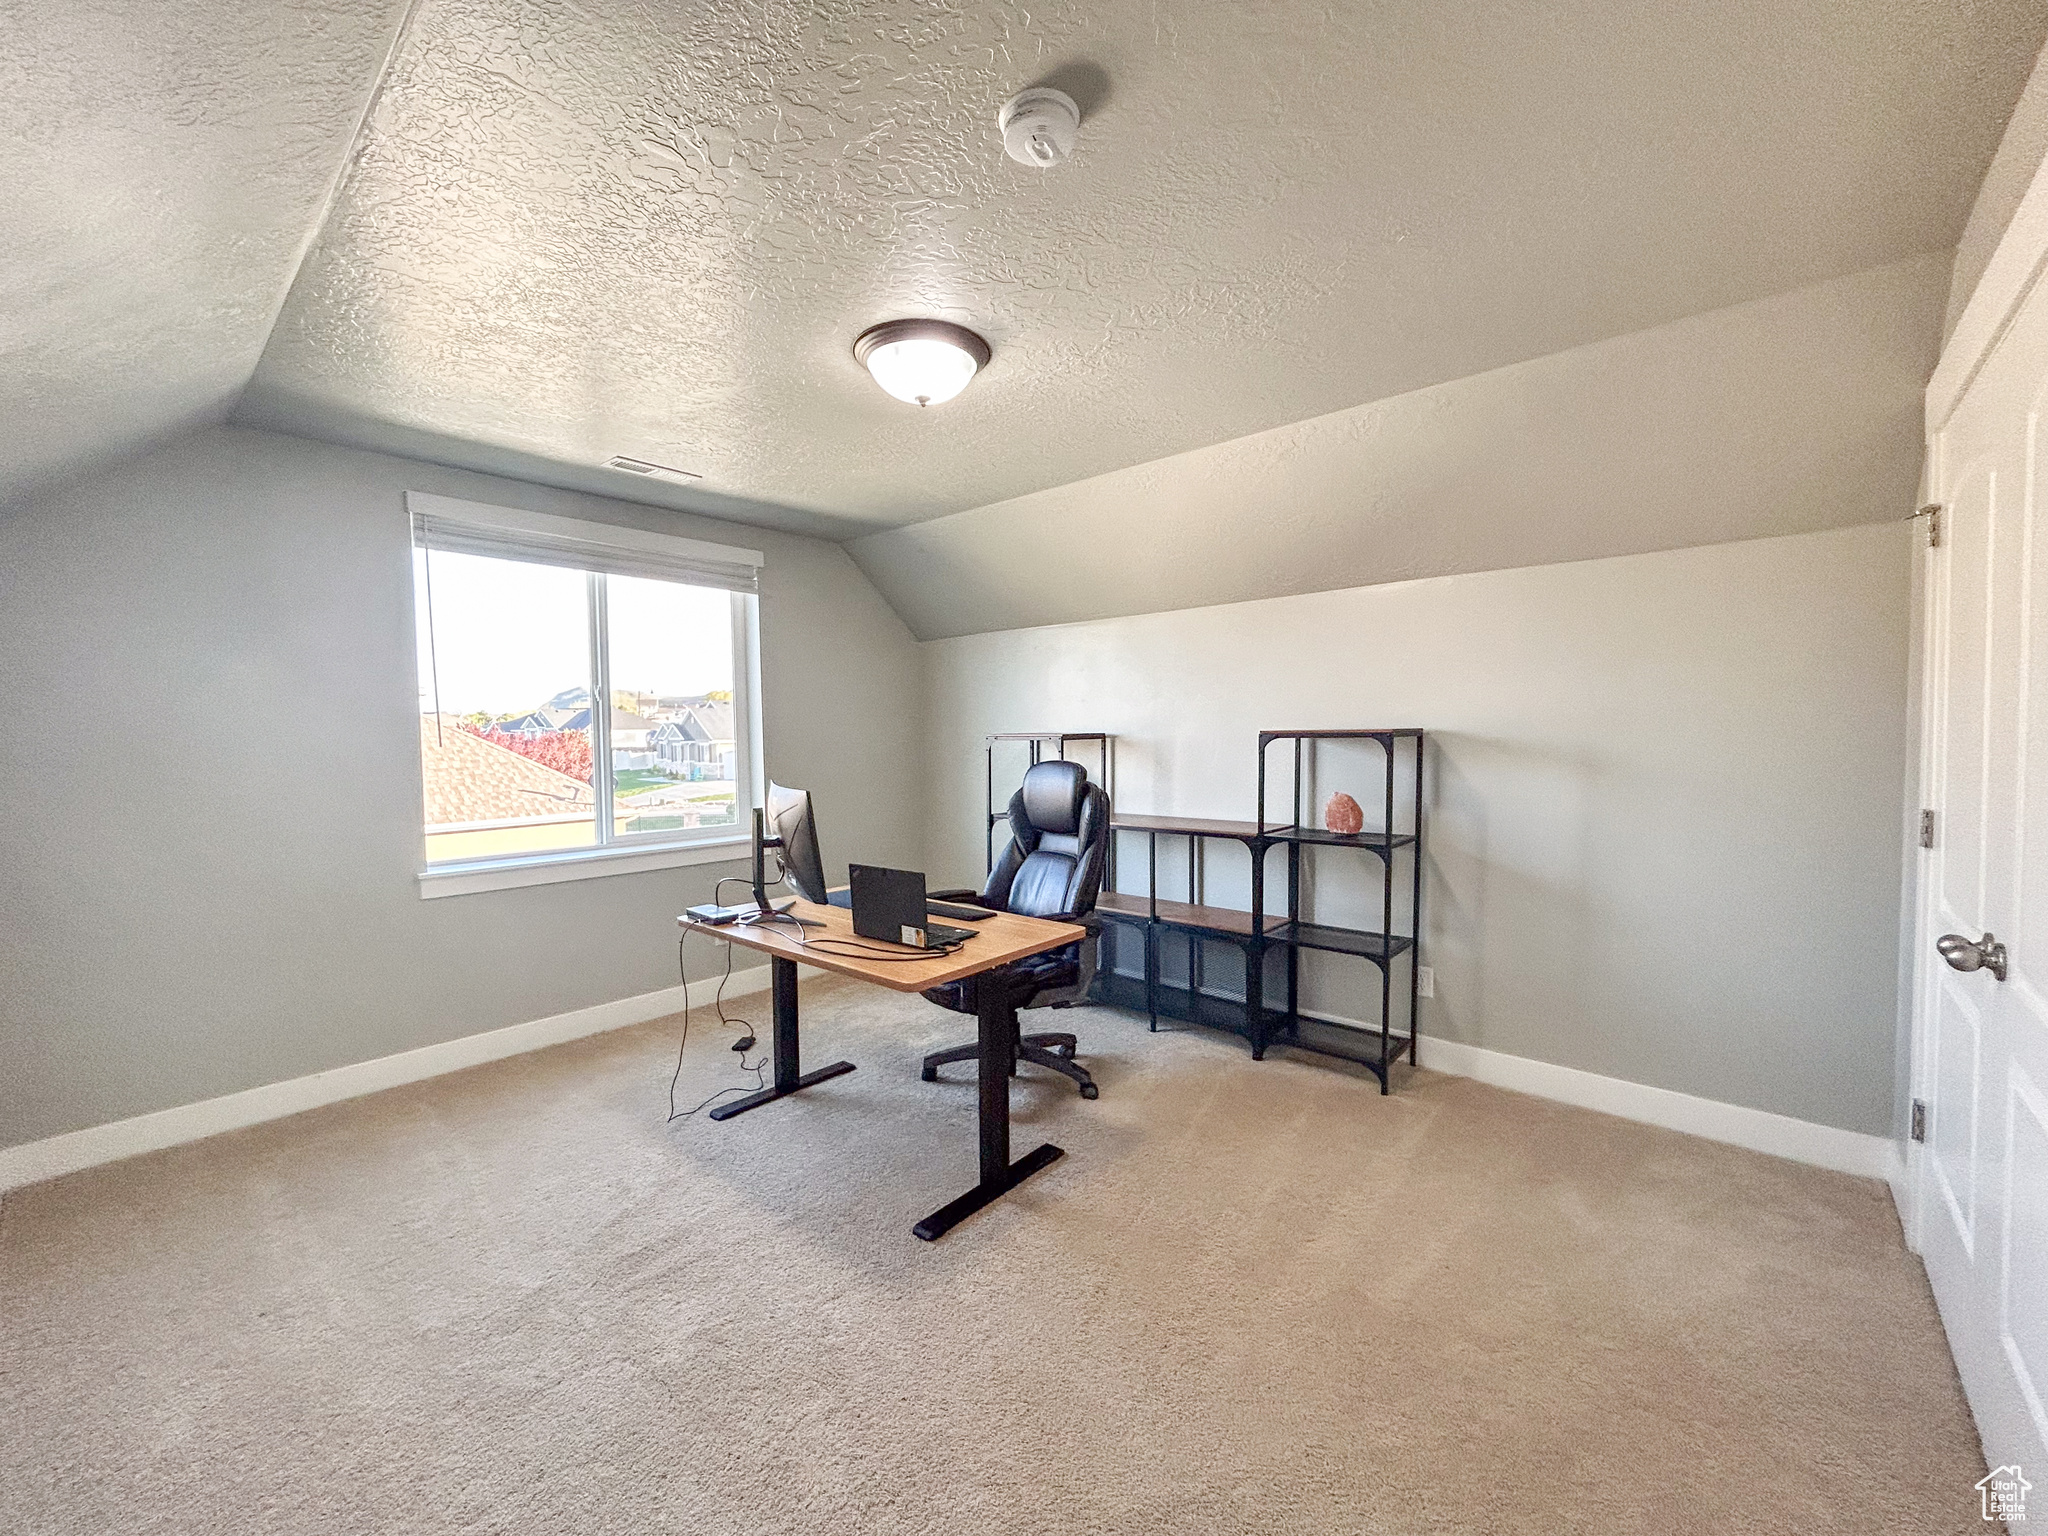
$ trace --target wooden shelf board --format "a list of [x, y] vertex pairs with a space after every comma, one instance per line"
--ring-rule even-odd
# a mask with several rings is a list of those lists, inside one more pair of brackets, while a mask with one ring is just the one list
[[1323, 846], [1351, 846], [1379, 852], [1414, 844], [1414, 834], [1396, 834], [1391, 837], [1377, 830], [1345, 835], [1318, 828], [1271, 825], [1262, 830], [1256, 822], [1116, 812], [1112, 815], [1111, 830], [1230, 838], [1243, 841], [1293, 842]]
[[[1248, 937], [1252, 934], [1251, 915], [1248, 911], [1189, 904], [1161, 899], [1157, 904], [1157, 920], [1173, 927], [1212, 932], [1237, 937]], [[1098, 897], [1097, 910], [1113, 917], [1143, 920], [1151, 915], [1150, 904], [1145, 896], [1120, 893], [1104, 893]], [[1266, 919], [1267, 931], [1271, 933], [1286, 923], [1287, 918], [1269, 914]]]
[[1290, 842], [1320, 846], [1350, 846], [1380, 852], [1413, 844], [1416, 838], [1411, 834], [1396, 834], [1391, 837], [1380, 831], [1365, 831], [1354, 834], [1343, 834], [1321, 828], [1287, 827], [1268, 827], [1262, 836], [1278, 842]]
[[1113, 812], [1111, 822], [1112, 830], [1120, 830], [1201, 835], [1247, 839], [1260, 836], [1254, 822]]
[[1304, 948], [1351, 954], [1378, 961], [1389, 959], [1413, 947], [1413, 938], [1397, 935], [1390, 938], [1380, 933], [1321, 924], [1295, 922], [1268, 931], [1268, 938]]
[[1261, 744], [1275, 740], [1298, 739], [1309, 740], [1332, 739], [1418, 739], [1424, 736], [1424, 728], [1404, 728], [1303, 730], [1269, 730], [1260, 732]]

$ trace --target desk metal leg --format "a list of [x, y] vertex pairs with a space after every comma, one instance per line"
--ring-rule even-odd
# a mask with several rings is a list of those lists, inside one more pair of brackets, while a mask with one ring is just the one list
[[801, 1073], [799, 1056], [797, 964], [793, 961], [778, 955], [770, 957], [773, 1005], [772, 1051], [773, 1055], [773, 1086], [712, 1108], [708, 1113], [711, 1120], [724, 1120], [823, 1081], [855, 1070], [855, 1063], [840, 1061], [808, 1073]]
[[995, 977], [983, 976], [977, 986], [980, 1181], [977, 1186], [914, 1225], [913, 1234], [930, 1242], [1062, 1156], [1064, 1150], [1047, 1142], [1012, 1164], [1009, 1159], [1009, 1092], [1017, 1021], [1005, 987]]

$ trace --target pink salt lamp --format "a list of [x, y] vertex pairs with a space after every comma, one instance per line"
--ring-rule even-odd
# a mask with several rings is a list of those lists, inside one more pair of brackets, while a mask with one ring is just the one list
[[1342, 834], [1356, 834], [1362, 830], [1364, 821], [1362, 809], [1357, 801], [1347, 793], [1337, 792], [1330, 797], [1324, 809], [1325, 824], [1328, 830]]

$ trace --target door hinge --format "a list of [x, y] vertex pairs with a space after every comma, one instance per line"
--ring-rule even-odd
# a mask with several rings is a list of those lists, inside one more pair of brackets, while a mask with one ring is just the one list
[[1924, 1143], [1927, 1139], [1928, 1106], [1924, 1100], [1914, 1099], [1911, 1106], [1910, 1135], [1914, 1142]]
[[1923, 809], [1920, 814], [1919, 829], [1919, 845], [1924, 849], [1932, 849], [1935, 845], [1936, 811], [1929, 809]]
[[1928, 544], [1931, 549], [1941, 546], [1944, 507], [1940, 504], [1930, 504], [1926, 509], [1929, 518], [1928, 527]]

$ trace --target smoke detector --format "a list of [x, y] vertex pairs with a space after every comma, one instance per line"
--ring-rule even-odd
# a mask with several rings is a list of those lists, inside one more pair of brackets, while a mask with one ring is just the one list
[[656, 479], [685, 484], [701, 479], [701, 474], [623, 455], [615, 455], [605, 460], [605, 467], [619, 470], [645, 478]]
[[1012, 97], [1000, 110], [998, 119], [1006, 153], [1014, 161], [1038, 168], [1049, 168], [1065, 161], [1072, 153], [1081, 119], [1081, 110], [1072, 98], [1058, 89], [1043, 86], [1029, 88]]

